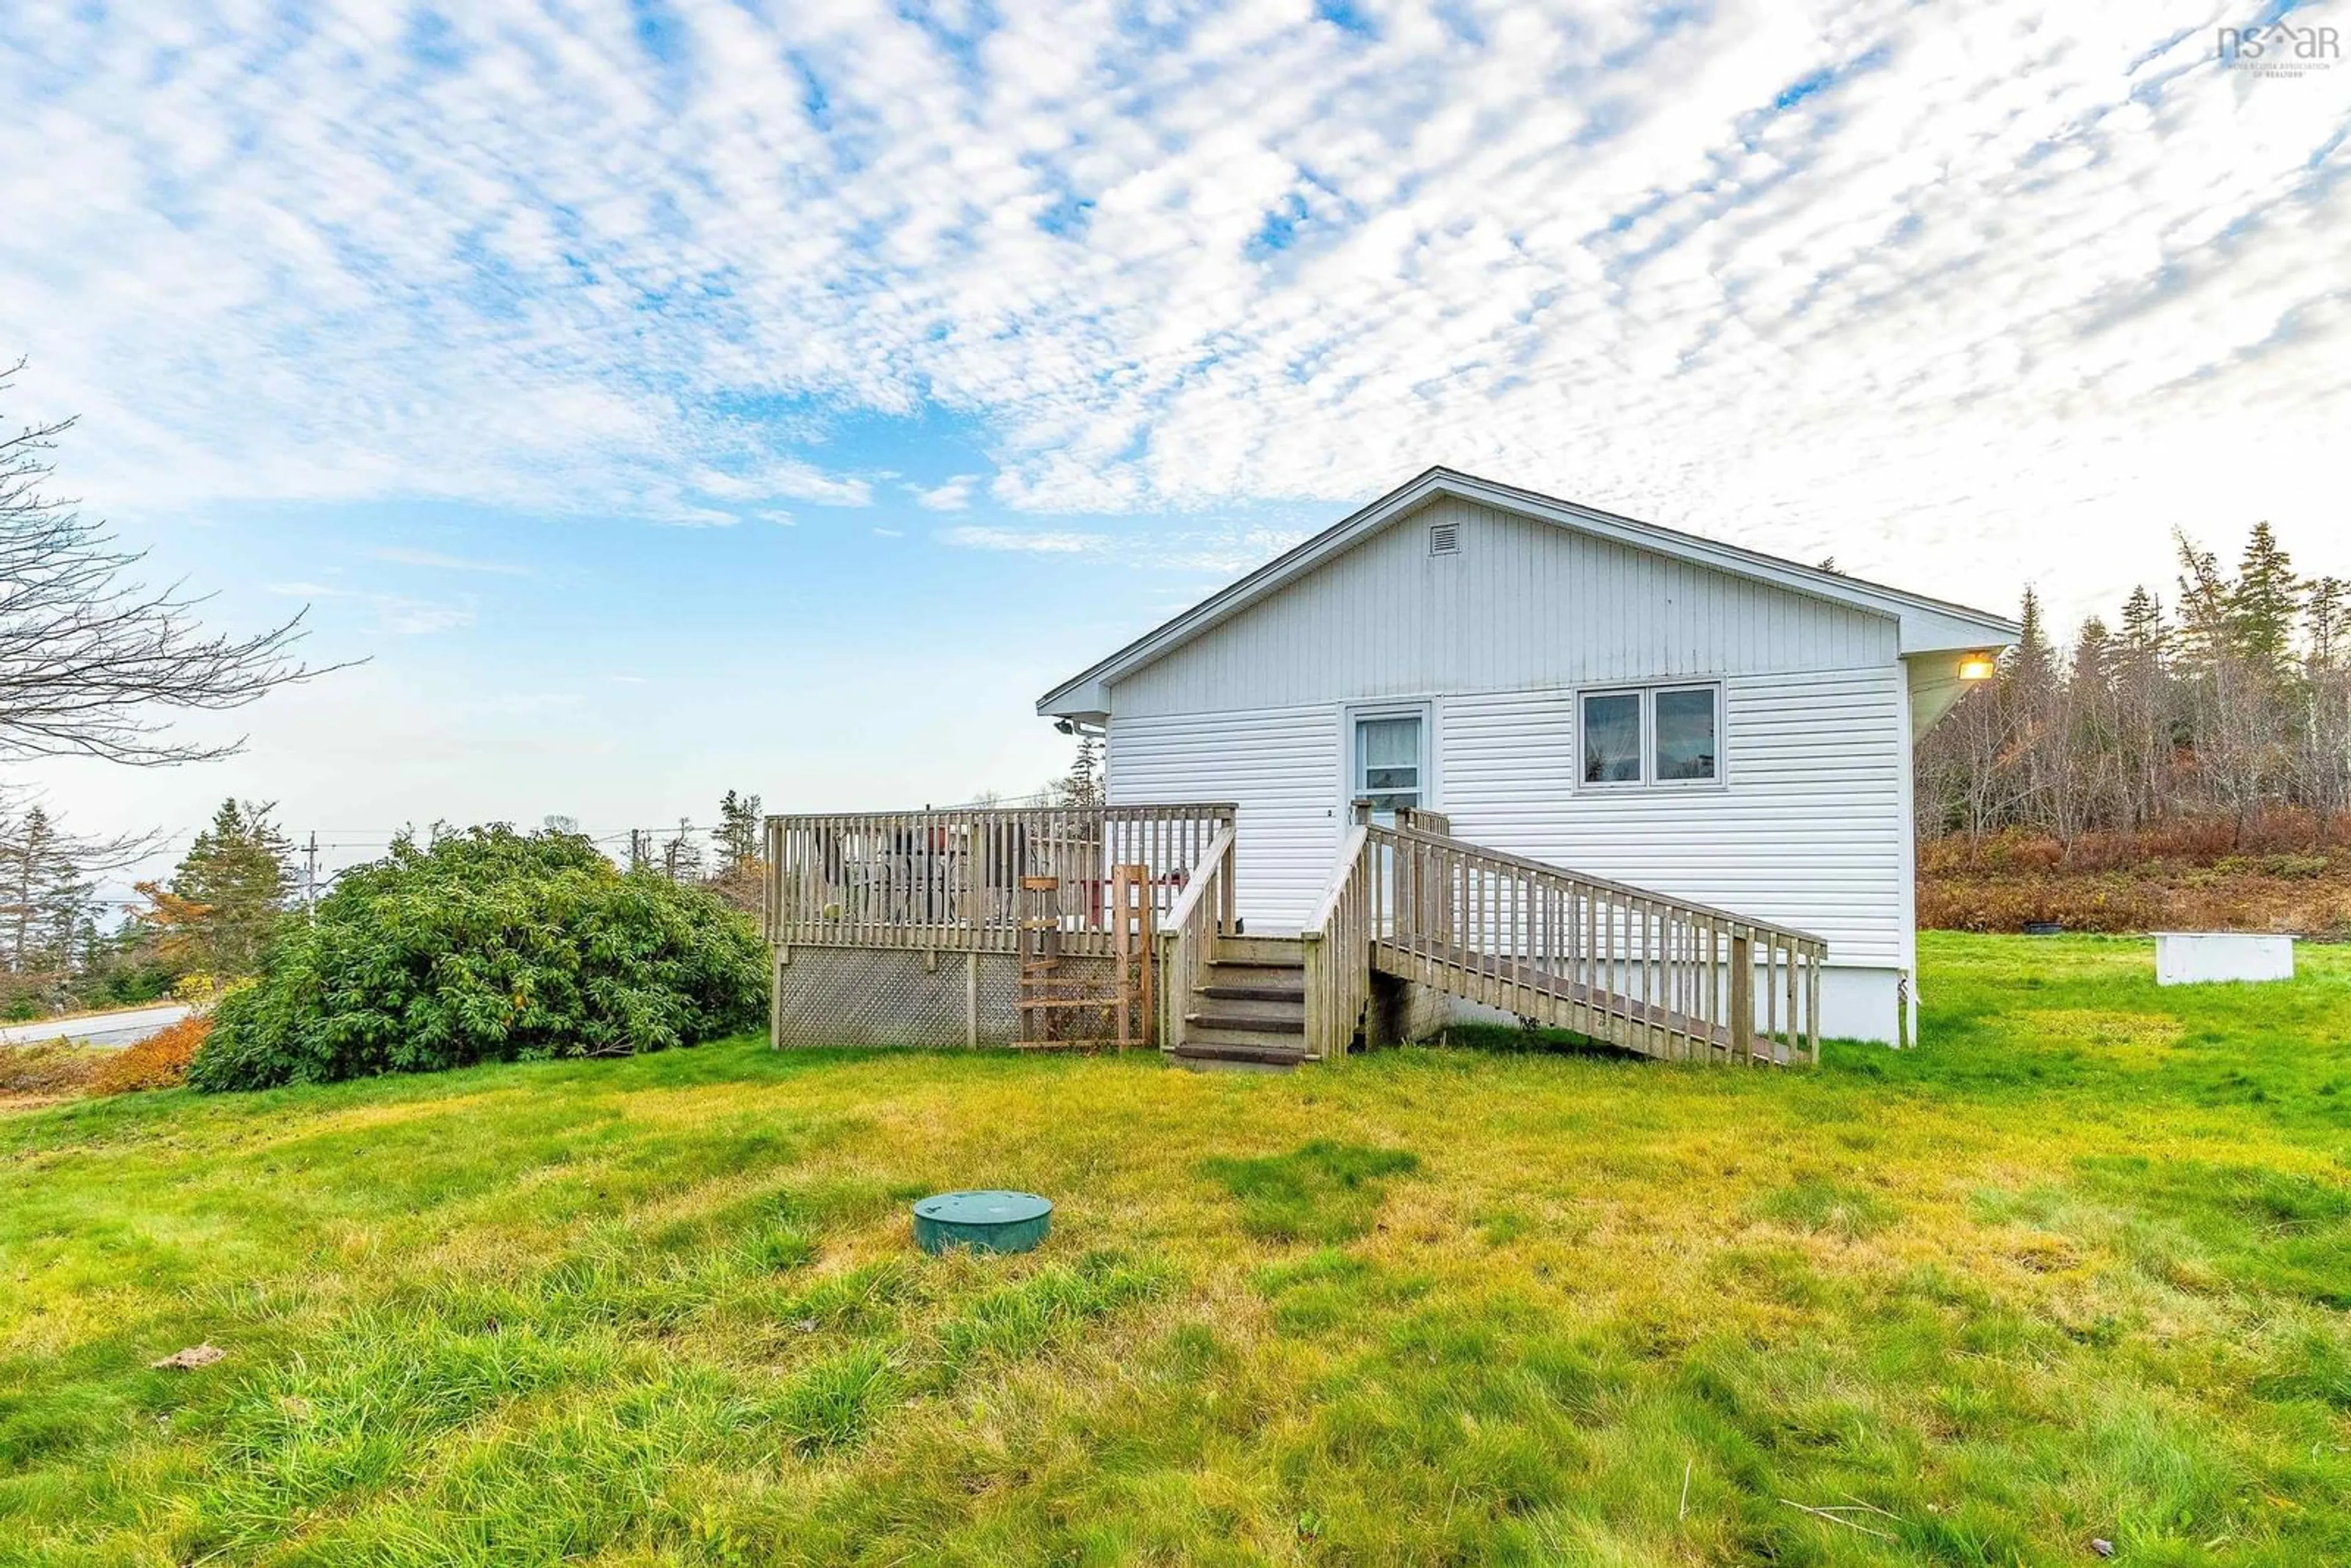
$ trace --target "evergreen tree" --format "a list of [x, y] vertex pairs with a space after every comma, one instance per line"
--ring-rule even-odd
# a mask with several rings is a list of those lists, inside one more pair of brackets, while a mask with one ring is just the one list
[[170, 904], [151, 895], [150, 920], [172, 927], [176, 952], [192, 969], [223, 977], [254, 974], [287, 907], [295, 881], [291, 865], [292, 845], [269, 819], [275, 803], [241, 802], [225, 800], [207, 828], [197, 835], [169, 883]]
[[761, 798], [758, 794], [739, 795], [730, 788], [719, 805], [719, 824], [710, 834], [718, 851], [718, 875], [736, 876], [755, 871], [762, 856], [763, 813]]
[[2233, 575], [2185, 534], [2176, 535], [2179, 595], [2171, 607], [2143, 586], [2131, 591], [2115, 631], [2092, 619], [2065, 655], [2055, 651], [2037, 594], [2025, 595], [2021, 643], [2002, 661], [1997, 679], [1966, 694], [1917, 746], [1917, 821], [1926, 832], [1965, 831], [1971, 838], [2010, 828], [2053, 835], [2069, 847], [2080, 832], [2136, 831], [2168, 818], [2232, 819], [2238, 841], [2278, 810], [2307, 813], [2303, 830], [2325, 836], [2351, 822], [2351, 583], [2332, 577], [2304, 581], [2266, 524], [2252, 528]]
[[1096, 806], [1104, 802], [1104, 783], [1101, 772], [1099, 738], [1091, 735], [1080, 735], [1070, 773], [1051, 787], [1063, 804], [1078, 806]]
[[2327, 575], [2307, 583], [2304, 612], [2308, 665], [2313, 672], [2338, 667], [2351, 653], [2351, 581]]
[[2167, 649], [2170, 635], [2159, 597], [2152, 593], [2143, 585], [2135, 587], [2124, 604], [2121, 614], [2121, 640], [2133, 653], [2159, 659]]
[[2036, 590], [2029, 586], [2024, 590], [2020, 614], [2020, 640], [2009, 656], [2007, 674], [2010, 685], [2027, 692], [2045, 687], [2053, 675], [2056, 659]]
[[2314, 811], [2322, 836], [2332, 832], [2335, 815], [2351, 810], [2351, 583], [2329, 575], [2308, 583], [2304, 609], [2304, 642], [2301, 686], [2304, 703], [2296, 749], [2297, 784], [2305, 802]]
[[2162, 810], [2169, 779], [2168, 761], [2177, 749], [2168, 665], [2173, 637], [2159, 598], [2142, 585], [2135, 588], [2121, 611], [2120, 649], [2112, 664], [2120, 782], [2115, 826], [2126, 832], [2155, 818]]
[[2215, 553], [2199, 549], [2183, 534], [2174, 536], [2181, 571], [2179, 580], [2180, 624], [2179, 641], [2180, 653], [2190, 664], [2208, 666], [2225, 656], [2232, 645], [2230, 584], [2220, 572]]
[[705, 886], [732, 907], [755, 914], [761, 906], [764, 895], [765, 849], [763, 804], [760, 796], [728, 790], [720, 803], [718, 824], [710, 833], [716, 853]]
[[0, 824], [0, 956], [10, 975], [62, 974], [73, 966], [75, 936], [93, 909], [94, 884], [86, 863], [90, 848], [66, 833], [44, 808], [36, 804], [17, 818]]
[[78, 971], [81, 970], [101, 906], [95, 894], [98, 875], [128, 865], [152, 851], [153, 840], [148, 835], [128, 835], [105, 841], [73, 834], [57, 816], [37, 804], [18, 813], [0, 808], [0, 974], [16, 982], [0, 986], [0, 999], [11, 1008], [28, 1001], [38, 1007], [69, 999]]
[[2264, 521], [2255, 524], [2241, 558], [2236, 580], [2227, 586], [2225, 597], [2228, 623], [2237, 653], [2255, 671], [2282, 680], [2289, 674], [2294, 633], [2304, 601], [2304, 586], [2295, 575], [2288, 554], [2277, 542], [2270, 525]]

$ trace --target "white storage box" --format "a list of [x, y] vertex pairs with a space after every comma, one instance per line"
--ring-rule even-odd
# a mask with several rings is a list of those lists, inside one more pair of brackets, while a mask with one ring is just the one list
[[2156, 933], [2158, 985], [2288, 980], [2294, 977], [2294, 939], [2291, 936], [2240, 933]]

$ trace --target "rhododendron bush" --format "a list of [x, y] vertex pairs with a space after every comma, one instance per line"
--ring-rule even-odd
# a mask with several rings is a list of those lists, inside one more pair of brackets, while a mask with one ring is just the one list
[[455, 1067], [480, 1061], [625, 1054], [695, 1043], [749, 1025], [765, 999], [765, 952], [751, 922], [707, 893], [643, 873], [623, 874], [580, 835], [493, 827], [442, 835], [426, 846], [403, 837], [383, 861], [346, 873], [308, 921], [289, 921], [267, 951], [259, 982], [225, 996], [214, 1015], [214, 1030], [190, 1067], [189, 1081], [202, 1089], [239, 1089]]

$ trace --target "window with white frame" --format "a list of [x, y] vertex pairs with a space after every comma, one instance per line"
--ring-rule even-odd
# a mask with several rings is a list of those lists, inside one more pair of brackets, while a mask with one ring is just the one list
[[1637, 691], [1586, 693], [1582, 701], [1581, 732], [1583, 782], [1590, 785], [1637, 785], [1642, 779], [1643, 694]]
[[1389, 813], [1399, 806], [1410, 808], [1423, 805], [1425, 758], [1425, 731], [1422, 716], [1416, 713], [1361, 715], [1354, 719], [1354, 759], [1353, 799], [1367, 800], [1377, 813]]
[[1653, 718], [1652, 780], [1660, 783], [1711, 782], [1719, 779], [1719, 706], [1717, 687], [1706, 686], [1654, 689], [1650, 696]]
[[1581, 783], [1587, 788], [1667, 787], [1719, 783], [1720, 687], [1709, 684], [1586, 692], [1580, 702]]

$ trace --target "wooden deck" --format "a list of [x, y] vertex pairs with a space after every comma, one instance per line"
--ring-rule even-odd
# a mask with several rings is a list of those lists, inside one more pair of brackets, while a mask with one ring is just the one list
[[[1114, 889], [1118, 867], [1144, 865], [1156, 926], [1162, 926], [1236, 813], [1229, 802], [1167, 805], [988, 809], [771, 816], [767, 821], [766, 930], [770, 944], [1009, 954], [1019, 952], [1022, 926], [1049, 919], [1058, 932], [1061, 950], [1075, 956], [1110, 956], [1117, 926]], [[1029, 883], [1052, 882], [1050, 907]]]
[[[1827, 948], [1819, 937], [1666, 894], [1593, 877], [1455, 838], [1441, 813], [1405, 810], [1388, 826], [1359, 807], [1314, 919], [1295, 942], [1301, 1022], [1283, 1022], [1299, 1060], [1332, 1060], [1348, 1051], [1364, 1026], [1377, 973], [1662, 1060], [1782, 1064], [1819, 1060], [1819, 980]], [[1206, 803], [769, 817], [766, 925], [781, 978], [794, 946], [906, 951], [935, 966], [940, 954], [1133, 957], [1137, 930], [1155, 947], [1141, 995], [1156, 993], [1155, 1043], [1172, 1052], [1231, 1033], [1238, 1002], [1217, 965], [1231, 965], [1238, 934], [1235, 806]]]

